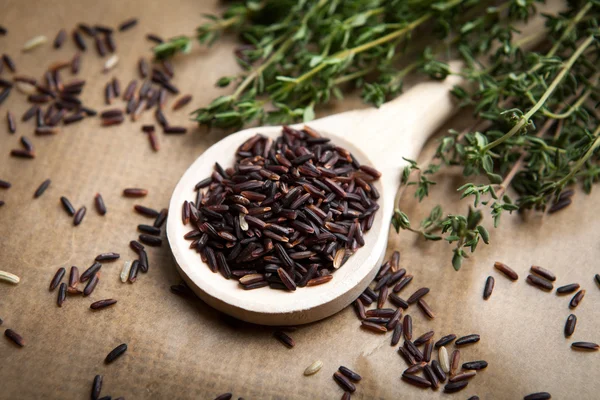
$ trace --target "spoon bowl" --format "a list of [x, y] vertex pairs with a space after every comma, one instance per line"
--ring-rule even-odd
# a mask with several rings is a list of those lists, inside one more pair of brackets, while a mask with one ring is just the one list
[[402, 169], [406, 162], [403, 158], [414, 158], [428, 137], [451, 115], [454, 108], [449, 91], [459, 78], [450, 77], [444, 81], [419, 84], [395, 100], [377, 109], [352, 111], [312, 121], [309, 126], [334, 143], [350, 151], [360, 163], [373, 166], [383, 173], [375, 185], [381, 195], [378, 201], [380, 208], [376, 214], [372, 228], [365, 235], [365, 245], [354, 253], [341, 268], [335, 271], [330, 282], [316, 286], [299, 288], [293, 292], [274, 290], [268, 287], [245, 291], [235, 279], [226, 279], [220, 274], [212, 272], [184, 237], [190, 228], [182, 223], [182, 205], [185, 200], [194, 201], [196, 193], [193, 188], [198, 181], [210, 175], [216, 162], [226, 168], [234, 164], [237, 147], [257, 133], [274, 138], [281, 134], [281, 126], [250, 128], [228, 136], [207, 149], [188, 169], [175, 187], [170, 203], [167, 225], [167, 236], [179, 272], [186, 283], [201, 299], [213, 307], [238, 319], [264, 325], [293, 325], [309, 323], [325, 318], [345, 308], [360, 295], [374, 278], [385, 252], [390, 221]]

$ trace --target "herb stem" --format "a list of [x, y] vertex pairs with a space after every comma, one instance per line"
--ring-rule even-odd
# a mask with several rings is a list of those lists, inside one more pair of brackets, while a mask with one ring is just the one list
[[[502, 197], [510, 185], [512, 181], [516, 175], [521, 169], [524, 163], [527, 156], [528, 156], [528, 152], [522, 152], [519, 158], [515, 163], [500, 185], [497, 195], [498, 199]], [[541, 128], [536, 134], [535, 136], [539, 138], [546, 134], [555, 122], [553, 119], [548, 119]], [[563, 104], [557, 111], [558, 113], [555, 115], [559, 115], [565, 107]], [[559, 126], [556, 133], [560, 132], [560, 125], [564, 122], [560, 119], [557, 123]], [[578, 91], [580, 92], [572, 97], [576, 97], [580, 95], [583, 88]], [[559, 149], [555, 148], [555, 151], [564, 152], [564, 149]], [[547, 149], [549, 149], [553, 146], [546, 146]]]
[[[558, 120], [567, 118], [572, 115], [575, 111], [579, 109], [584, 102], [588, 99], [592, 92], [592, 88], [588, 88], [579, 98], [574, 104], [570, 106], [568, 110], [561, 113], [554, 113], [547, 110], [541, 110], [546, 117]], [[596, 73], [592, 78], [593, 82], [591, 83], [591, 87], [595, 87], [598, 82], [599, 73]]]
[[553, 57], [557, 51], [562, 43], [571, 33], [576, 26], [589, 10], [593, 4], [592, 2], [588, 2], [576, 15], [571, 21], [566, 29], [558, 40], [547, 54], [547, 57]]
[[572, 179], [579, 170], [587, 161], [591, 157], [595, 151], [600, 145], [600, 124], [591, 135], [596, 138], [590, 147], [583, 157], [578, 160], [574, 165], [569, 174], [560, 180], [556, 182], [553, 186], [554, 188], [558, 187], [561, 188]]
[[257, 77], [261, 75], [263, 71], [279, 59], [279, 57], [283, 55], [294, 42], [293, 36], [289, 36], [281, 45], [278, 50], [271, 54], [271, 56], [249, 74], [245, 78], [236, 89], [232, 95], [232, 99], [238, 99], [239, 97], [244, 91]]
[[544, 93], [534, 106], [528, 111], [510, 131], [501, 137], [485, 146], [482, 148], [481, 152], [484, 153], [501, 144], [511, 137], [515, 135], [544, 104], [551, 95], [579, 57], [594, 40], [594, 36], [590, 35], [575, 51]]
[[[288, 91], [294, 86], [310, 78], [329, 65], [331, 64], [328, 61], [342, 60], [347, 57], [357, 54], [405, 35], [413, 30], [431, 18], [433, 14], [427, 13], [404, 27], [365, 44], [349, 49], [338, 52], [331, 56], [326, 60], [322, 61], [319, 65], [290, 82], [285, 86], [281, 88], [279, 92]], [[273, 96], [277, 98], [277, 93]]]
[[337, 85], [342, 84], [348, 82], [366, 75], [374, 71], [377, 67], [378, 66], [371, 66], [371, 67], [360, 70], [354, 72], [340, 77], [335, 79], [334, 84]]
[[207, 30], [210, 31], [224, 30], [230, 27], [236, 23], [240, 21], [240, 16], [238, 15], [228, 18], [229, 19], [220, 20], [211, 25], [210, 26]]

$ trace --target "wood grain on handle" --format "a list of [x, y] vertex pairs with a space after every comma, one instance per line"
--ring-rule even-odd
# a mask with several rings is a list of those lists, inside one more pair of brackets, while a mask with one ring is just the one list
[[[366, 154], [376, 168], [382, 172], [381, 182], [383, 189], [381, 204], [381, 212], [385, 221], [389, 221], [393, 213], [394, 201], [400, 181], [402, 170], [407, 163], [403, 158], [416, 159], [427, 139], [447, 120], [454, 114], [457, 108], [450, 90], [463, 81], [460, 77], [451, 74], [443, 81], [430, 81], [418, 84], [396, 98], [378, 108], [372, 108], [341, 113], [313, 121], [309, 125], [325, 133], [328, 132], [342, 137], [352, 143]], [[449, 64], [452, 71], [459, 71], [462, 63], [454, 61]]]
[[[379, 108], [372, 108], [347, 112], [323, 118], [308, 124], [317, 129], [339, 135], [354, 143], [368, 155], [379, 169], [387, 175], [393, 175], [396, 181], [400, 174], [401, 169], [406, 163], [401, 157], [416, 158], [425, 142], [456, 110], [456, 105], [450, 92], [454, 85], [461, 83], [462, 79], [454, 75], [450, 75], [443, 81], [430, 81], [418, 84], [392, 101], [384, 104]], [[451, 70], [455, 71], [460, 68], [460, 62], [450, 62]]]

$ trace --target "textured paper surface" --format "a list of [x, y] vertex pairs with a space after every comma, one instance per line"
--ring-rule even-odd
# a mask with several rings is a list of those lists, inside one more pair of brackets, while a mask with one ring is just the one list
[[[138, 203], [157, 208], [165, 207], [180, 175], [203, 150], [222, 137], [223, 133], [202, 131], [186, 120], [186, 113], [225, 91], [213, 87], [217, 77], [238, 71], [231, 54], [234, 45], [222, 45], [209, 50], [196, 47], [193, 56], [176, 60], [176, 85], [195, 96], [193, 104], [176, 113], [168, 112], [168, 119], [193, 128], [186, 136], [168, 137], [158, 133], [162, 150], [153, 154], [139, 126], [154, 122], [150, 113], [139, 121], [108, 129], [100, 127], [98, 118], [65, 127], [54, 137], [33, 137], [33, 123], [19, 123], [26, 106], [23, 95], [15, 92], [0, 108], [0, 178], [12, 181], [13, 187], [0, 193], [7, 204], [0, 209], [0, 269], [15, 273], [23, 279], [17, 287], [0, 282], [0, 318], [5, 319], [1, 329], [11, 328], [23, 335], [27, 345], [20, 350], [3, 337], [0, 341], [0, 399], [61, 398], [88, 398], [94, 374], [104, 374], [103, 394], [130, 399], [160, 398], [179, 399], [210, 399], [225, 391], [246, 399], [339, 398], [343, 393], [330, 377], [339, 365], [346, 365], [364, 376], [353, 398], [372, 399], [413, 398], [466, 398], [477, 393], [482, 399], [518, 399], [531, 392], [548, 391], [557, 399], [595, 399], [599, 390], [600, 353], [573, 352], [569, 347], [572, 340], [599, 341], [600, 324], [595, 306], [600, 300], [600, 291], [592, 277], [600, 272], [597, 215], [600, 199], [597, 193], [587, 196], [577, 192], [572, 208], [543, 219], [536, 215], [503, 217], [502, 227], [492, 232], [492, 247], [482, 246], [457, 274], [450, 266], [451, 247], [442, 243], [424, 243], [409, 234], [390, 234], [388, 253], [396, 249], [402, 252], [401, 263], [416, 278], [401, 294], [405, 298], [422, 285], [432, 288], [426, 299], [437, 315], [429, 322], [418, 309], [411, 307], [415, 336], [433, 329], [437, 335], [480, 333], [481, 342], [463, 349], [461, 361], [486, 359], [490, 364], [460, 394], [450, 395], [417, 389], [399, 380], [405, 364], [390, 343], [390, 337], [362, 331], [352, 309], [291, 333], [298, 345], [289, 350], [273, 338], [271, 329], [232, 323], [199, 301], [188, 301], [170, 293], [169, 286], [179, 282], [167, 245], [149, 251], [150, 273], [141, 275], [134, 285], [120, 283], [119, 276], [123, 261], [134, 257], [127, 243], [137, 237], [136, 224], [152, 222], [131, 210]], [[119, 76], [123, 87], [136, 74], [136, 61], [150, 46], [143, 36], [150, 31], [166, 37], [194, 31], [202, 13], [216, 10], [216, 2], [178, 1], [42, 2], [4, 1], [0, 23], [9, 29], [8, 36], [0, 37], [0, 48], [15, 58], [19, 73], [39, 77], [50, 62], [72, 58], [75, 48], [71, 40], [58, 52], [49, 44], [24, 55], [20, 50], [24, 42], [35, 35], [44, 34], [51, 40], [60, 28], [70, 29], [80, 22], [115, 25], [132, 15], [141, 18], [138, 27], [116, 35], [120, 63], [113, 73], [101, 75], [102, 63], [91, 45], [82, 60], [83, 74], [88, 80], [82, 99], [97, 109], [104, 109], [102, 87], [113, 76]], [[58, 266], [87, 268], [99, 252], [121, 252], [122, 260], [102, 266], [101, 281], [90, 298], [69, 297], [62, 308], [55, 306], [56, 292], [48, 293], [48, 284]], [[575, 312], [579, 320], [572, 339], [562, 336], [570, 298], [540, 291], [524, 282], [530, 264], [540, 265], [557, 273], [556, 286], [578, 281], [588, 293]], [[400, 204], [414, 222], [420, 220], [433, 204], [442, 203], [446, 212], [464, 211], [469, 203], [456, 203], [454, 189], [463, 181], [451, 172], [440, 176], [431, 200], [418, 207], [409, 190], [404, 194]], [[20, 135], [31, 137], [39, 154], [34, 161], [8, 158], [9, 149], [18, 148]], [[82, 224], [75, 229], [58, 202], [63, 194], [77, 207], [85, 205], [89, 210]], [[492, 269], [495, 260], [503, 261], [519, 272], [520, 280], [513, 283]], [[129, 351], [112, 365], [103, 365], [105, 355], [120, 343], [128, 343]], [[125, 186], [149, 188], [149, 196], [140, 200], [122, 198], [120, 193]], [[105, 298], [117, 298], [115, 307], [94, 313], [88, 308], [91, 302]], [[102, 193], [109, 211], [105, 217], [98, 216], [92, 203], [95, 192]], [[4, 120], [8, 108], [19, 117], [17, 134], [9, 135]], [[496, 278], [495, 292], [488, 301], [481, 300], [485, 278], [490, 275]], [[325, 365], [315, 376], [303, 377], [302, 370], [319, 358]], [[32, 200], [34, 189], [47, 177], [53, 183], [41, 198]], [[327, 113], [360, 107], [360, 101], [350, 98]], [[448, 126], [459, 127], [468, 123], [459, 118]], [[432, 141], [423, 154], [423, 160], [436, 145]]]

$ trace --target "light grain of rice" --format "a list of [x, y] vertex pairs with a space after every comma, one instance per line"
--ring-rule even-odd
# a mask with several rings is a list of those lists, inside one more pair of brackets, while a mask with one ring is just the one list
[[17, 284], [20, 282], [20, 278], [18, 276], [8, 272], [0, 270], [0, 281], [5, 281], [10, 283]]
[[128, 280], [129, 274], [131, 269], [132, 261], [125, 261], [123, 267], [123, 268], [120, 274], [120, 278], [121, 282], [126, 283]]
[[445, 347], [441, 346], [438, 350], [438, 354], [439, 362], [442, 368], [442, 369], [445, 373], [449, 373], [450, 371], [450, 366], [448, 353]]
[[119, 57], [115, 54], [114, 54], [106, 61], [104, 67], [104, 71], [105, 73], [109, 71], [115, 67], [119, 61]]
[[26, 82], [19, 81], [15, 83], [15, 85], [16, 89], [20, 92], [29, 95], [34, 94], [38, 91], [37, 90], [35, 86], [31, 84]]
[[46, 43], [48, 39], [47, 38], [47, 37], [43, 35], [39, 35], [32, 38], [25, 43], [23, 47], [23, 51], [26, 52], [31, 50]]
[[318, 372], [322, 367], [323, 366], [323, 362], [319, 360], [318, 360], [314, 362], [309, 366], [305, 369], [304, 374], [305, 376], [309, 376], [314, 374]]

